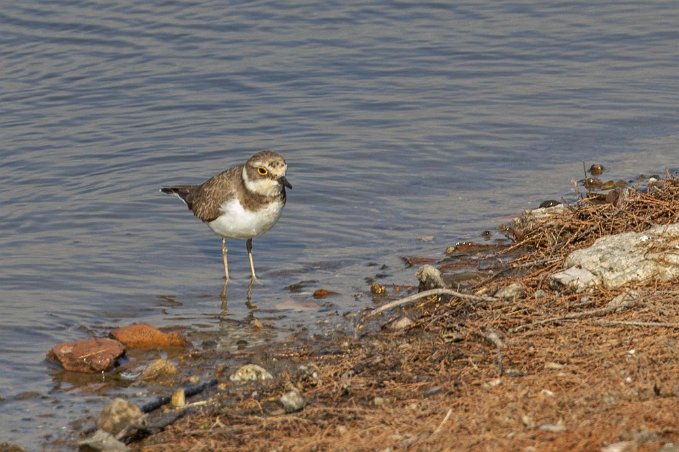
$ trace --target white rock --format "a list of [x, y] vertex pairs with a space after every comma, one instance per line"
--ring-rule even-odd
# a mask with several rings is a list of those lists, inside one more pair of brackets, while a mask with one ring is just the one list
[[240, 368], [230, 376], [230, 380], [236, 382], [241, 382], [263, 380], [273, 379], [273, 377], [267, 370], [260, 366], [253, 364], [247, 364]]
[[299, 411], [303, 409], [306, 403], [301, 393], [297, 390], [293, 390], [283, 394], [280, 398], [280, 402], [284, 405], [285, 411], [289, 413]]
[[637, 445], [635, 441], [623, 441], [619, 442], [613, 443], [601, 448], [601, 452], [631, 452], [637, 450]]
[[597, 239], [591, 247], [573, 252], [565, 261], [565, 267], [579, 266], [593, 273], [602, 284], [609, 288], [615, 288], [632, 281], [641, 281], [652, 278], [667, 280], [679, 277], [679, 223], [668, 225], [656, 226], [642, 233], [633, 232], [607, 236]]
[[562, 290], [566, 288], [572, 288], [579, 292], [581, 292], [587, 288], [597, 283], [597, 278], [593, 273], [585, 269], [576, 267], [574, 266], [567, 269], [567, 270], [553, 274], [549, 279], [549, 286], [555, 290]]

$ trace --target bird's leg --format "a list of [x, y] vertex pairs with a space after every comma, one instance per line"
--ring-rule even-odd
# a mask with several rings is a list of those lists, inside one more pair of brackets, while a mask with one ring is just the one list
[[228, 252], [226, 244], [226, 240], [224, 237], [222, 240], [222, 248], [221, 248], [223, 260], [225, 276], [225, 280], [228, 284], [229, 278], [228, 264], [227, 257], [227, 252]]
[[253, 281], [257, 280], [254, 265], [252, 254], [252, 238], [249, 238], [246, 243], [246, 247], [248, 254], [251, 271], [251, 280]]

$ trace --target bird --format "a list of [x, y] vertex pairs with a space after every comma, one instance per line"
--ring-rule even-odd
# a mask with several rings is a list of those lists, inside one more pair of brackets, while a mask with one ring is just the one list
[[227, 239], [245, 240], [251, 272], [251, 282], [257, 280], [252, 254], [253, 239], [258, 237], [270, 230], [278, 222], [286, 202], [286, 188], [293, 189], [286, 177], [287, 164], [284, 158], [276, 152], [265, 150], [254, 154], [244, 164], [232, 166], [198, 185], [179, 185], [162, 187], [159, 191], [179, 197], [194, 215], [203, 222], [216, 234], [222, 238], [222, 245], [221, 249], [224, 268], [225, 280], [228, 284], [229, 279]]

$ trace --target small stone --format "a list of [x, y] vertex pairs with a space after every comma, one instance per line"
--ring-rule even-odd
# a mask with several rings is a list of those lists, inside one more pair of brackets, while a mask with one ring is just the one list
[[542, 431], [552, 433], [561, 433], [566, 431], [566, 428], [562, 421], [560, 421], [556, 424], [544, 424], [540, 425], [539, 430]]
[[403, 316], [390, 322], [385, 325], [386, 328], [393, 331], [399, 331], [404, 330], [410, 327], [416, 323], [406, 316]]
[[[125, 444], [117, 440], [114, 436], [107, 432], [99, 429], [91, 436], [79, 442], [79, 451], [91, 451], [114, 452], [121, 452], [130, 450]], [[1, 448], [0, 449], [4, 451], [7, 449]]]
[[347, 433], [348, 431], [347, 427], [343, 425], [338, 425], [336, 429], [337, 429], [337, 433], [340, 435], [343, 435]]
[[337, 292], [321, 288], [322, 289], [318, 289], [313, 292], [313, 297], [317, 299], [321, 299], [329, 296], [338, 294]]
[[420, 283], [419, 286], [419, 290], [421, 291], [440, 288], [445, 288], [446, 286], [441, 275], [441, 272], [436, 268], [430, 265], [424, 265], [417, 270], [416, 276]]
[[526, 415], [522, 415], [521, 420], [525, 427], [531, 429], [535, 427], [535, 424], [533, 420], [530, 416]]
[[124, 346], [118, 341], [105, 338], [96, 338], [63, 343], [54, 346], [47, 354], [48, 359], [54, 360], [60, 363], [65, 370], [88, 373], [102, 372], [111, 369], [116, 363], [117, 358], [124, 354], [125, 350]]
[[438, 394], [443, 391], [443, 388], [439, 386], [436, 386], [429, 389], [424, 393], [425, 397], [430, 397], [435, 395]]
[[546, 362], [544, 367], [545, 369], [556, 370], [561, 369], [565, 366], [564, 365], [559, 363], [553, 362]]
[[384, 405], [385, 401], [385, 399], [381, 397], [375, 397], [373, 400], [373, 405], [377, 406], [375, 407], [380, 407]]
[[678, 447], [675, 443], [669, 442], [663, 445], [658, 451], [659, 452], [679, 452], [679, 445]]
[[505, 374], [509, 377], [522, 377], [526, 375], [526, 372], [520, 369], [513, 368], [509, 368], [505, 370]]
[[185, 390], [183, 389], [178, 389], [173, 393], [171, 401], [172, 406], [176, 408], [180, 408], [185, 406], [186, 404], [186, 399]]
[[489, 389], [498, 386], [502, 384], [502, 379], [498, 378], [489, 381], [484, 384], [484, 388], [485, 387]]
[[145, 381], [156, 380], [173, 375], [177, 373], [177, 369], [175, 365], [170, 361], [165, 359], [156, 359], [146, 366], [141, 375], [141, 380]]
[[371, 284], [370, 289], [371, 293], [374, 295], [382, 295], [386, 293], [386, 288], [382, 285], [376, 282], [375, 282]]
[[115, 329], [110, 334], [111, 337], [119, 341], [129, 348], [142, 348], [183, 347], [192, 345], [179, 332], [165, 333], [146, 323], [138, 323]]
[[539, 289], [535, 291], [534, 294], [535, 299], [540, 299], [544, 298], [547, 294], [548, 293], [541, 289]]
[[496, 298], [504, 299], [509, 300], [513, 300], [520, 299], [524, 297], [526, 292], [520, 283], [514, 283], [499, 290], [495, 295]]
[[194, 385], [200, 383], [201, 380], [199, 376], [195, 375], [193, 375], [188, 378], [189, 385], [190, 384]]
[[320, 377], [316, 366], [300, 365], [297, 370], [296, 375], [297, 381], [308, 385], [315, 386], [320, 383]]
[[287, 413], [297, 412], [303, 409], [306, 403], [303, 397], [299, 391], [295, 389], [286, 393], [281, 396], [279, 400], [283, 405]]
[[241, 382], [273, 379], [273, 377], [267, 370], [260, 366], [253, 364], [247, 364], [240, 368], [230, 376], [230, 380], [236, 382]]
[[138, 421], [143, 415], [138, 406], [121, 398], [115, 398], [112, 402], [103, 409], [96, 421], [96, 426], [100, 429], [113, 435], [117, 434], [129, 425]]
[[624, 308], [630, 304], [636, 301], [640, 296], [638, 292], [633, 290], [629, 290], [613, 298], [607, 305], [609, 307]]
[[601, 452], [633, 452], [637, 450], [637, 445], [635, 441], [622, 441], [613, 443], [601, 448]]

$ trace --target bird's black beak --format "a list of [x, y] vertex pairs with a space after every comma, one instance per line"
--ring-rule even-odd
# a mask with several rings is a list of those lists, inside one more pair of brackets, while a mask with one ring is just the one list
[[290, 184], [285, 176], [281, 176], [278, 180], [279, 184], [280, 184], [288, 188], [292, 189], [292, 185]]

